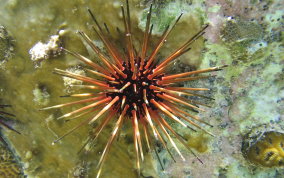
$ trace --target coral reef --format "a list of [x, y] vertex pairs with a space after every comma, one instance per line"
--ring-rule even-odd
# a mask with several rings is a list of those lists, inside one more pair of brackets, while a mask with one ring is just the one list
[[29, 51], [30, 57], [31, 55], [31, 60], [35, 63], [35, 67], [39, 67], [42, 61], [47, 59], [56, 57], [60, 55], [62, 50], [61, 49], [60, 47], [62, 46], [62, 36], [63, 36], [65, 32], [64, 30], [60, 30], [58, 33], [58, 35], [52, 35], [47, 43], [37, 42]]
[[259, 131], [255, 131], [252, 133], [250, 133], [245, 136], [242, 146], [242, 151], [244, 155], [245, 158], [256, 165], [260, 165], [266, 167], [279, 167], [284, 166], [284, 134], [280, 132], [274, 131], [267, 131], [263, 132]]

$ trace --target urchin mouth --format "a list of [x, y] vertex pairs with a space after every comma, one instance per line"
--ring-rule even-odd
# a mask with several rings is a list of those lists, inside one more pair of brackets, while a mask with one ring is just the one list
[[[130, 64], [126, 66], [124, 62], [124, 69], [122, 72], [125, 74], [126, 78], [120, 75], [115, 81], [108, 82], [109, 86], [114, 88], [118, 92], [108, 93], [107, 92], [107, 96], [110, 96], [112, 99], [119, 95], [120, 101], [114, 105], [119, 108], [120, 112], [122, 112], [121, 108], [124, 108], [124, 105], [130, 105], [127, 114], [128, 116], [133, 117], [130, 111], [135, 110], [137, 111], [137, 115], [138, 119], [145, 116], [145, 112], [140, 108], [143, 108], [143, 104], [145, 104], [153, 110], [158, 109], [153, 104], [149, 102], [152, 99], [159, 101], [164, 101], [157, 96], [157, 91], [149, 87], [153, 85], [158, 87], [157, 80], [164, 75], [160, 75], [151, 80], [147, 77], [153, 73], [151, 72], [145, 73], [146, 69], [145, 71], [144, 66], [135, 73], [131, 71]], [[140, 63], [136, 61], [135, 65], [140, 68]], [[163, 93], [162, 91], [158, 93]]]

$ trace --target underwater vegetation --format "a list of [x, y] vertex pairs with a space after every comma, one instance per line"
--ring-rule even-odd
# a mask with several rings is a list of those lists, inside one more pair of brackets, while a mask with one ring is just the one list
[[13, 54], [14, 48], [12, 41], [13, 41], [11, 37], [8, 33], [5, 27], [1, 25], [0, 26], [0, 64], [4, 63], [5, 62], [10, 58], [11, 58]]
[[44, 108], [40, 110], [46, 110], [59, 108], [81, 104], [92, 103], [56, 118], [68, 121], [76, 119], [88, 114], [92, 115], [53, 142], [54, 144], [77, 129], [87, 124], [92, 125], [99, 120], [102, 120], [96, 128], [82, 148], [95, 146], [95, 142], [98, 137], [104, 128], [113, 121], [115, 124], [112, 132], [99, 160], [97, 177], [99, 177], [108, 153], [113, 143], [119, 136], [122, 126], [126, 122], [131, 122], [133, 130], [133, 142], [136, 154], [136, 167], [140, 175], [140, 163], [144, 161], [145, 150], [153, 151], [156, 155], [162, 167], [163, 167], [155, 147], [156, 143], [161, 143], [168, 152], [171, 158], [175, 160], [167, 144], [168, 140], [184, 162], [185, 159], [176, 144], [171, 135], [173, 135], [202, 163], [186, 142], [171, 125], [170, 123], [175, 122], [186, 128], [196, 131], [195, 128], [200, 129], [206, 133], [213, 136], [210, 132], [203, 128], [199, 123], [212, 126], [193, 114], [205, 111], [202, 107], [210, 107], [203, 102], [199, 102], [196, 98], [212, 99], [204, 95], [193, 93], [196, 91], [208, 91], [208, 88], [198, 88], [182, 87], [181, 83], [187, 81], [193, 81], [211, 77], [211, 75], [197, 75], [221, 70], [227, 66], [216, 67], [174, 74], [170, 74], [169, 70], [176, 59], [192, 49], [188, 47], [204, 34], [208, 25], [205, 25], [200, 31], [190, 38], [181, 46], [164, 59], [158, 59], [157, 54], [180, 19], [182, 14], [176, 19], [173, 25], [168, 25], [165, 29], [159, 41], [156, 45], [154, 49], [149, 49], [149, 45], [153, 26], [151, 22], [152, 4], [149, 10], [143, 39], [139, 46], [136, 46], [134, 41], [131, 26], [130, 11], [128, 1], [126, 1], [126, 10], [121, 5], [125, 32], [121, 34], [122, 38], [125, 42], [125, 51], [116, 47], [112, 40], [108, 27], [104, 24], [105, 29], [99, 24], [91, 10], [88, 10], [95, 24], [93, 28], [97, 35], [104, 44], [108, 54], [104, 54], [96, 44], [91, 40], [87, 34], [81, 31], [78, 32], [85, 41], [97, 55], [101, 61], [96, 62], [75, 52], [62, 48], [62, 49], [87, 65], [90, 68], [82, 68], [89, 74], [87, 76], [72, 72], [59, 69], [55, 69], [53, 73], [81, 81], [83, 83], [78, 85], [72, 85], [85, 89], [90, 89], [88, 93], [80, 93], [63, 96], [64, 97], [85, 98], [75, 101]]

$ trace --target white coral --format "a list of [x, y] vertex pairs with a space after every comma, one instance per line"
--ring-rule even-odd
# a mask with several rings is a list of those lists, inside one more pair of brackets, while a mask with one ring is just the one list
[[[63, 77], [64, 84], [67, 89], [67, 92], [71, 92], [70, 91], [73, 86], [79, 85], [82, 85], [83, 82], [80, 80], [75, 79], [67, 77]], [[79, 67], [77, 66], [73, 66], [75, 67], [71, 67], [66, 70], [66, 71], [71, 73], [80, 75], [84, 76], [86, 75], [84, 70], [83, 70]]]
[[37, 42], [29, 51], [30, 57], [31, 55], [31, 60], [36, 63], [37, 68], [38, 66], [42, 60], [48, 59], [60, 55], [62, 50], [61, 49], [61, 42], [60, 37], [64, 34], [61, 29], [61, 32], [60, 30], [59, 35], [52, 35], [47, 43]]

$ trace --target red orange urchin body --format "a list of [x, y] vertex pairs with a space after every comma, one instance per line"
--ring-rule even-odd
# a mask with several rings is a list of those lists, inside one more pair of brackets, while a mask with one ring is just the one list
[[[164, 43], [167, 37], [181, 16], [179, 16], [174, 25], [166, 28], [159, 42], [149, 56], [148, 53], [148, 44], [152, 29], [150, 22], [152, 5], [147, 17], [146, 28], [143, 41], [141, 45], [141, 49], [139, 53], [134, 49], [130, 24], [130, 15], [128, 1], [126, 15], [122, 6], [122, 10], [125, 28], [125, 35], [127, 54], [121, 54], [98, 23], [93, 14], [89, 11], [96, 25], [94, 29], [97, 34], [104, 43], [109, 54], [110, 58], [103, 54], [84, 32], [79, 33], [99, 57], [102, 63], [98, 64], [79, 54], [65, 50], [94, 69], [85, 69], [98, 77], [96, 79], [56, 69], [54, 73], [80, 80], [88, 84], [83, 86], [90, 89], [94, 89], [97, 91], [92, 93], [78, 94], [70, 95], [74, 97], [90, 97], [90, 98], [46, 108], [44, 109], [58, 108], [70, 105], [91, 102], [93, 103], [59, 117], [66, 118], [77, 114], [81, 115], [93, 112], [95, 112], [95, 115], [86, 120], [56, 141], [57, 141], [72, 132], [79, 127], [87, 123], [91, 124], [100, 118], [103, 120], [96, 130], [93, 136], [91, 135], [89, 141], [95, 140], [102, 130], [111, 120], [115, 120], [116, 124], [99, 161], [99, 167], [98, 176], [100, 175], [101, 169], [111, 145], [114, 140], [117, 136], [123, 122], [127, 118], [132, 121], [133, 127], [133, 136], [137, 159], [136, 163], [138, 170], [140, 167], [140, 159], [144, 160], [143, 151], [142, 138], [145, 138], [147, 148], [151, 150], [155, 149], [152, 143], [152, 136], [157, 140], [161, 142], [165, 148], [169, 151], [163, 136], [169, 140], [183, 160], [183, 157], [169, 133], [171, 133], [184, 145], [192, 152], [185, 142], [166, 121], [165, 116], [174, 121], [180, 123], [183, 127], [188, 127], [186, 122], [200, 129], [205, 130], [194, 121], [196, 121], [208, 124], [197, 117], [190, 114], [183, 109], [180, 109], [180, 105], [191, 110], [204, 111], [197, 105], [205, 105], [196, 101], [181, 97], [180, 95], [204, 97], [202, 95], [191, 93], [187, 91], [209, 90], [205, 88], [195, 88], [175, 87], [174, 85], [179, 82], [195, 80], [208, 77], [209, 76], [194, 76], [197, 74], [219, 70], [223, 67], [216, 67], [200, 70], [170, 75], [166, 73], [167, 67], [171, 66], [173, 61], [186, 52], [190, 50], [189, 46], [204, 33], [207, 25], [199, 32], [166, 58], [160, 64], [156, 60], [156, 55]], [[108, 113], [105, 117], [101, 117], [106, 113]]]

